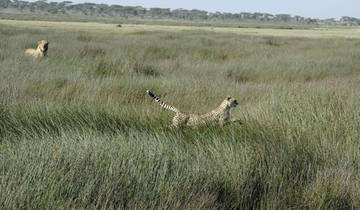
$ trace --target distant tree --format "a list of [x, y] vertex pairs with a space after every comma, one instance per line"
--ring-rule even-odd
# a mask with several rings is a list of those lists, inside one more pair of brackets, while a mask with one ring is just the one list
[[124, 15], [123, 10], [123, 6], [117, 5], [111, 5], [110, 7], [111, 15], [114, 16], [122, 16]]
[[208, 15], [210, 20], [223, 20], [226, 18], [224, 17], [228, 15], [225, 14], [225, 15], [222, 13], [218, 11], [214, 13], [209, 13]]
[[306, 18], [304, 21], [304, 23], [309, 24], [318, 24], [318, 21], [315, 19], [310, 18]]
[[[140, 16], [141, 18], [145, 18], [144, 17], [146, 14], [147, 10], [144, 8], [140, 6], [137, 6], [134, 8], [137, 14], [137, 16]], [[169, 10], [170, 12], [170, 9]]]
[[106, 4], [97, 4], [96, 9], [95, 13], [96, 12], [98, 15], [105, 15], [109, 14], [109, 6]]
[[264, 20], [269, 21], [273, 20], [275, 17], [274, 15], [266, 13], [265, 12], [263, 18], [264, 16]]
[[242, 12], [241, 14], [240, 12], [241, 19], [247, 20], [252, 19], [253, 19], [253, 14], [252, 13]]
[[171, 12], [169, 8], [150, 8], [148, 12], [149, 16], [153, 17], [153, 18], [170, 17]]
[[292, 18], [291, 15], [287, 14], [279, 14], [275, 15], [276, 20], [286, 22], [290, 22]]
[[222, 19], [225, 20], [229, 20], [233, 19], [233, 14], [231, 13], [222, 13]]
[[300, 23], [304, 22], [305, 18], [300, 16], [294, 16], [293, 18], [295, 22], [299, 22]]
[[253, 17], [257, 20], [261, 20], [260, 21], [264, 20], [264, 14], [263, 13], [259, 13], [255, 12], [257, 13], [253, 13]]
[[192, 19], [197, 19], [204, 20], [208, 19], [208, 12], [206, 11], [198, 10], [194, 9], [190, 11], [191, 20]]
[[61, 8], [59, 7], [57, 2], [50, 2], [48, 5], [47, 11], [52, 14], [56, 14], [60, 12], [61, 10]]
[[188, 10], [184, 9], [176, 9], [171, 12], [171, 16], [179, 19], [189, 19], [190, 16], [190, 12]]
[[10, 7], [12, 2], [9, 0], [0, 0], [0, 8], [6, 8]]
[[344, 16], [342, 18], [341, 16], [340, 22], [341, 24], [348, 25], [358, 25], [360, 24], [360, 20], [354, 17]]

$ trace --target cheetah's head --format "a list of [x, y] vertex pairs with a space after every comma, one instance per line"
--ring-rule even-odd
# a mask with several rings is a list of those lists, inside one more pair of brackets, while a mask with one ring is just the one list
[[39, 49], [43, 52], [47, 52], [49, 44], [49, 42], [45, 40], [42, 40], [38, 42], [38, 49]]
[[234, 108], [239, 104], [237, 100], [234, 98], [230, 96], [227, 96], [225, 100], [224, 99], [224, 103], [225, 103], [227, 107], [232, 108]]

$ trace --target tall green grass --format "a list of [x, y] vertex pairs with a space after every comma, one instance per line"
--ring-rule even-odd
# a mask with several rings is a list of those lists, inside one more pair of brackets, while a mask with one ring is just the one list
[[[200, 31], [178, 32], [94, 33], [70, 32], [0, 26], [0, 76], [0, 207], [4, 209], [235, 209], [360, 209], [360, 130], [359, 71], [360, 41], [355, 39], [311, 39], [241, 36], [230, 34], [208, 34]], [[145, 95], [145, 89], [152, 89], [166, 101], [185, 111], [204, 112], [218, 105], [226, 95], [232, 95], [242, 103], [232, 114], [243, 122], [221, 128], [214, 127], [188, 128], [176, 130], [170, 128], [171, 114], [164, 112]], [[49, 58], [38, 62], [23, 56], [23, 50], [34, 45], [38, 39], [48, 39], [50, 43]]]

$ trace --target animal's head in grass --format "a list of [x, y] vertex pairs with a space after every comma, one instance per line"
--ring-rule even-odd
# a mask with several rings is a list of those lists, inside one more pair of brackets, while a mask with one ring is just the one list
[[176, 108], [164, 102], [157, 96], [151, 91], [147, 90], [147, 94], [152, 98], [163, 108], [170, 111], [175, 112], [175, 116], [173, 118], [172, 124], [176, 127], [189, 126], [194, 127], [206, 124], [213, 124], [223, 126], [235, 120], [230, 120], [230, 110], [238, 105], [238, 101], [234, 98], [229, 96], [225, 98], [220, 105], [216, 108], [204, 114], [190, 113], [183, 112]]
[[222, 105], [225, 107], [231, 109], [229, 108], [234, 108], [238, 105], [239, 105], [238, 101], [234, 98], [230, 96], [227, 96], [223, 102]]
[[38, 41], [38, 47], [42, 52], [46, 53], [48, 49], [49, 43], [49, 42], [45, 40], [40, 40], [42, 41]]
[[28, 57], [29, 56], [33, 57], [37, 59], [45, 57], [47, 54], [47, 53], [49, 46], [49, 42], [46, 40], [40, 40], [39, 42], [38, 40], [38, 45], [36, 49], [31, 49], [33, 48], [27, 49], [26, 48], [25, 53]]

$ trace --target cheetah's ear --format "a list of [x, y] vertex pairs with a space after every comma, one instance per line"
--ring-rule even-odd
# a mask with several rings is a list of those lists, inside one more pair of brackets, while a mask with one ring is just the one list
[[231, 96], [227, 96], [226, 100], [229, 100], [227, 101], [231, 100]]

